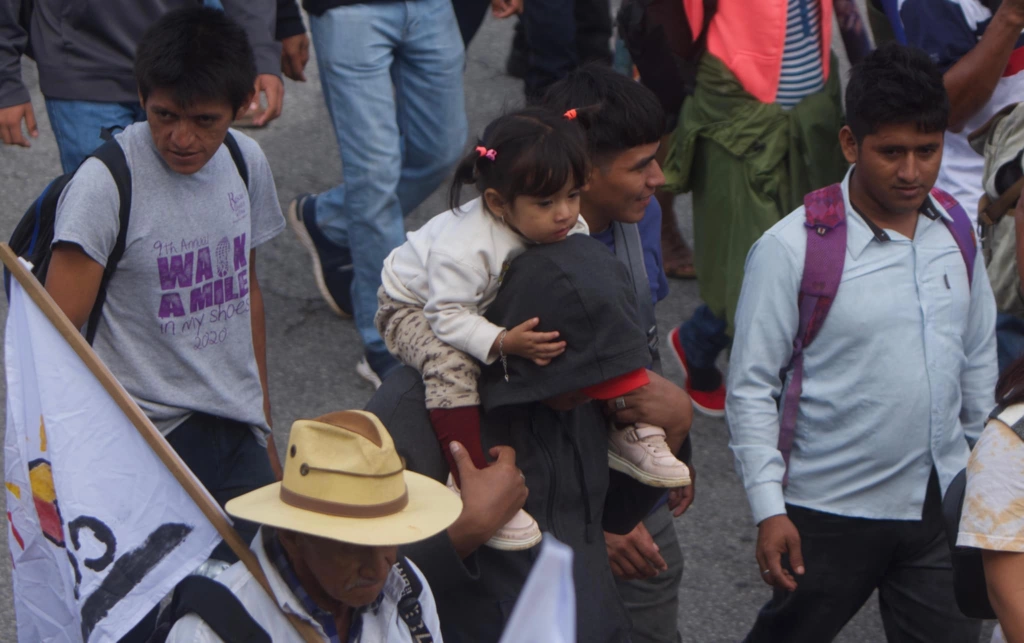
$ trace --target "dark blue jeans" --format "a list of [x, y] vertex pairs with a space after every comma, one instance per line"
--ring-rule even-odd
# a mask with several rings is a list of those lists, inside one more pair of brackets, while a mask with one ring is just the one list
[[[275, 482], [266, 447], [258, 441], [249, 426], [239, 422], [196, 412], [167, 436], [167, 441], [216, 500], [222, 507], [230, 500], [253, 490]], [[138, 623], [130, 632], [120, 639], [120, 643], [145, 643], [155, 629], [159, 610], [158, 605]], [[234, 527], [245, 542], [252, 542], [259, 527], [256, 523], [234, 519]], [[239, 559], [223, 540], [211, 553], [211, 558], [233, 563]]]
[[1024, 354], [1024, 320], [1006, 313], [998, 313], [996, 325], [998, 365], [999, 372], [1002, 373]]
[[687, 363], [691, 368], [704, 369], [714, 368], [718, 355], [729, 346], [731, 339], [726, 332], [727, 326], [726, 321], [716, 317], [706, 305], [702, 304], [694, 312], [692, 316], [679, 327], [679, 339], [686, 356]]
[[959, 611], [954, 597], [951, 558], [942, 520], [940, 494], [936, 476], [932, 474], [921, 520], [877, 520], [845, 517], [787, 505], [787, 513], [800, 535], [806, 574], [796, 578], [799, 587], [793, 592], [775, 590], [772, 598], [760, 611], [745, 643], [826, 643], [833, 640], [876, 589], [886, 638], [891, 643], [926, 641], [933, 643], [977, 643], [982, 621], [968, 619]]
[[[196, 413], [169, 434], [166, 439], [222, 508], [229, 500], [276, 481], [270, 463], [266, 447], [259, 442], [249, 426], [236, 421], [201, 413]], [[235, 528], [245, 542], [251, 542], [260, 526], [256, 523], [234, 519]], [[223, 541], [211, 554], [212, 558], [233, 563], [239, 559]]]

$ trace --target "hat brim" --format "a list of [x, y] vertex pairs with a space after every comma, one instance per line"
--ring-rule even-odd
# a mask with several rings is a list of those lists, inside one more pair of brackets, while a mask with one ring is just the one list
[[232, 516], [253, 522], [348, 543], [370, 546], [388, 546], [409, 544], [429, 538], [450, 526], [460, 515], [462, 508], [461, 499], [445, 486], [430, 478], [407, 470], [404, 474], [409, 501], [407, 506], [395, 514], [372, 518], [355, 518], [334, 516], [301, 509], [284, 503], [280, 498], [280, 481], [230, 500], [225, 507]]

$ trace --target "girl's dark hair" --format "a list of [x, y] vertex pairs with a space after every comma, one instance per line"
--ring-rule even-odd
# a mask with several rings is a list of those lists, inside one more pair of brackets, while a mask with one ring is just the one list
[[216, 100], [229, 103], [234, 114], [249, 100], [257, 75], [253, 51], [244, 30], [221, 11], [204, 7], [191, 7], [168, 12], [155, 22], [140, 40], [136, 53], [134, 73], [143, 101], [147, 100], [154, 90], [168, 90], [180, 107], [189, 107], [200, 101]]
[[473, 184], [481, 195], [488, 189], [495, 189], [506, 201], [511, 202], [518, 196], [548, 196], [556, 193], [571, 181], [575, 187], [581, 187], [586, 181], [589, 168], [586, 139], [581, 121], [586, 119], [586, 114], [580, 114], [571, 119], [560, 113], [537, 107], [529, 107], [499, 117], [488, 125], [477, 145], [493, 153], [493, 159], [475, 149], [469, 152], [457, 166], [449, 194], [449, 206], [453, 211], [460, 205], [462, 186]]
[[996, 399], [999, 405], [1010, 405], [1024, 402], [1024, 356], [1016, 361], [1004, 372], [1000, 376], [996, 386]]

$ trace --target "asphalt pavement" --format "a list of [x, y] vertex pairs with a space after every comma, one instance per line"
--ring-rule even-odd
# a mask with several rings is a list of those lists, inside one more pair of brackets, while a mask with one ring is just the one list
[[[725, 422], [697, 416], [692, 427], [697, 475], [695, 504], [676, 524], [686, 563], [680, 594], [679, 625], [686, 643], [741, 641], [771, 591], [761, 580], [753, 555], [756, 536], [746, 499], [734, 470]], [[362, 350], [353, 323], [337, 318], [320, 298], [313, 281], [307, 254], [287, 229], [280, 236], [259, 249], [259, 275], [266, 302], [269, 376], [276, 442], [283, 452], [293, 420], [347, 408], [361, 408], [372, 395], [372, 388], [353, 372]], [[245, 130], [261, 144], [273, 170], [282, 209], [299, 193], [323, 191], [341, 181], [341, 169], [335, 139], [322, 98], [315, 60], [309, 61], [306, 84], [287, 81], [283, 116], [263, 130]], [[0, 238], [6, 239], [29, 203], [61, 169], [32, 62], [25, 61], [24, 76], [30, 87], [41, 134], [30, 149], [0, 147]], [[504, 61], [512, 40], [512, 23], [488, 20], [469, 49], [466, 73], [466, 102], [473, 139], [494, 116], [523, 102], [522, 83], [504, 73]], [[671, 295], [657, 307], [663, 347], [667, 333], [700, 304], [696, 282], [671, 281]], [[885, 641], [874, 597], [837, 639], [843, 643]], [[16, 641], [9, 556], [0, 556], [0, 641]], [[431, 216], [445, 210], [444, 185], [408, 218], [408, 229], [416, 229]], [[675, 210], [685, 235], [691, 239], [692, 216], [688, 197], [679, 197]], [[665, 361], [666, 376], [680, 384], [681, 370], [671, 359]], [[6, 528], [0, 534], [0, 551], [6, 551]], [[0, 319], [6, 319], [6, 302], [0, 298]]]

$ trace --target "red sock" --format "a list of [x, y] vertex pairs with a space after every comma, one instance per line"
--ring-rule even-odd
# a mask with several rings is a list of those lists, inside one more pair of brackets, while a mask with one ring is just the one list
[[448, 446], [453, 441], [457, 441], [465, 447], [474, 464], [478, 468], [484, 468], [489, 465], [484, 455], [480, 435], [480, 413], [479, 406], [461, 407], [429, 410], [430, 420], [456, 483], [460, 484], [457, 466]]

